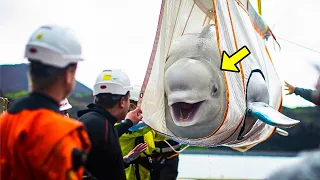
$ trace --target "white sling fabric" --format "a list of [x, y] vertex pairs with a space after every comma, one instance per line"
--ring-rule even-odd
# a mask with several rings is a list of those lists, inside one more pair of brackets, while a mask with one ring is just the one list
[[[182, 143], [191, 145], [211, 147], [222, 145], [229, 146], [242, 151], [242, 149], [236, 148], [246, 146], [245, 150], [266, 139], [274, 132], [275, 128], [265, 124], [258, 120], [252, 130], [240, 141], [235, 140], [235, 135], [241, 127], [244, 118], [246, 107], [246, 84], [252, 70], [259, 69], [262, 71], [266, 78], [267, 85], [269, 89], [270, 105], [278, 110], [281, 105], [281, 84], [267, 51], [264, 41], [270, 34], [269, 28], [263, 21], [250, 4], [245, 0], [163, 0], [160, 13], [159, 22], [154, 45], [144, 83], [142, 87], [140, 100], [145, 123], [158, 132], [170, 138]], [[228, 103], [224, 121], [217, 131], [210, 136], [197, 139], [189, 139], [182, 137], [176, 137], [170, 132], [166, 126], [165, 116], [164, 85], [164, 69], [167, 56], [169, 53], [172, 42], [177, 38], [185, 34], [200, 33], [203, 27], [209, 24], [215, 24], [217, 32], [218, 45], [221, 57], [222, 51], [226, 51], [230, 55], [237, 51], [240, 47], [247, 46], [251, 52], [250, 56], [237, 65], [242, 71], [238, 73], [225, 71], [224, 73], [227, 86]]]

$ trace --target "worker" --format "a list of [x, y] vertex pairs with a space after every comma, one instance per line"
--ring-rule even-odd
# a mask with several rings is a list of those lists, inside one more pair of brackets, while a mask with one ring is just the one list
[[[69, 102], [67, 98], [66, 98], [60, 102], [60, 107], [59, 109], [61, 114], [68, 118], [69, 118], [69, 115], [68, 110], [72, 108], [72, 106]], [[83, 180], [99, 180], [87, 171], [85, 169], [84, 174], [82, 177]]]
[[[179, 157], [179, 153], [178, 153], [174, 151], [179, 151], [181, 147], [181, 144], [169, 139], [164, 139], [167, 141], [156, 141], [155, 144], [156, 148], [156, 152], [152, 155], [154, 156], [153, 160], [154, 166], [153, 170], [151, 174], [151, 180], [176, 180], [178, 173]], [[167, 144], [168, 142], [171, 146], [171, 147]], [[172, 148], [173, 146], [174, 150]]]
[[[145, 164], [149, 165], [148, 159], [147, 159], [145, 154], [152, 154], [152, 153], [155, 149], [154, 142], [153, 133], [150, 128], [144, 128], [144, 129], [133, 132], [128, 131], [122, 135], [119, 139], [122, 154], [127, 154], [137, 145], [141, 143], [147, 143], [147, 147], [145, 151], [134, 161], [131, 161], [129, 165], [125, 168], [126, 178], [129, 180], [149, 180], [150, 178], [149, 168], [148, 167], [144, 167]], [[132, 92], [131, 90], [130, 93], [130, 111], [136, 109], [136, 104], [140, 91], [140, 86], [133, 86]], [[116, 126], [119, 124], [117, 123], [114, 125]], [[142, 138], [142, 140], [138, 139]]]
[[59, 109], [62, 114], [67, 117], [69, 117], [69, 115], [68, 110], [72, 108], [72, 106], [69, 102], [67, 98], [64, 99], [64, 100], [60, 102], [60, 107]]
[[320, 93], [319, 84], [319, 80], [318, 78], [318, 82], [316, 86], [317, 89], [316, 90], [306, 89], [298, 87], [294, 87], [294, 86], [286, 82], [285, 83], [286, 90], [288, 91], [287, 95], [293, 94], [293, 93], [300, 96], [306, 100], [310, 102], [314, 103], [314, 104], [319, 106], [320, 104]]
[[[166, 144], [165, 140], [172, 145], [175, 150], [178, 151], [181, 145], [175, 141], [169, 140], [163, 136], [157, 133], [149, 127], [148, 127], [132, 132], [128, 131], [119, 138], [122, 151], [123, 154], [125, 154], [131, 150], [135, 146], [140, 143], [146, 142], [148, 146], [147, 147], [146, 151], [141, 154], [138, 158], [130, 163], [130, 166], [125, 169], [127, 179], [134, 180], [167, 180], [176, 179], [178, 174], [178, 153], [174, 152], [174, 150]], [[138, 99], [140, 92], [142, 86], [133, 86], [133, 89], [130, 93], [130, 106], [131, 110], [136, 108]]]
[[[179, 155], [179, 151], [182, 145], [177, 142], [167, 138], [165, 138], [157, 133], [155, 139], [155, 145], [156, 149], [152, 156], [153, 156], [153, 169], [151, 173], [151, 180], [176, 180], [178, 175]], [[165, 139], [161, 140], [161, 137]], [[169, 142], [170, 146], [167, 144]]]
[[79, 41], [72, 31], [68, 28], [56, 25], [47, 25], [39, 28], [32, 34], [26, 46], [25, 52], [25, 56], [30, 63], [28, 72], [31, 90], [31, 94], [17, 102], [14, 106], [0, 116], [0, 127], [1, 149], [0, 155], [1, 161], [0, 169], [1, 173], [0, 179], [7, 180], [15, 179], [32, 180], [41, 180], [39, 179], [54, 180], [58, 179], [65, 180], [82, 179], [86, 155], [89, 151], [90, 147], [90, 143], [89, 138], [82, 123], [62, 116], [59, 111], [59, 103], [70, 94], [75, 85], [75, 75], [78, 62], [83, 60], [81, 46]]
[[[85, 124], [92, 144], [92, 149], [88, 156], [87, 163], [85, 167], [87, 171], [100, 180], [110, 179], [111, 180], [125, 180], [126, 178], [124, 168], [126, 164], [133, 160], [142, 152], [146, 149], [146, 144], [142, 143], [139, 145], [125, 156], [123, 157], [120, 147], [119, 141], [119, 137], [131, 127], [139, 122], [142, 118], [142, 112], [140, 108], [136, 108], [135, 110], [128, 112], [130, 103], [129, 99], [132, 88], [128, 77], [121, 69], [112, 69], [110, 70], [105, 70], [100, 73], [97, 78], [93, 89], [94, 103], [87, 105], [88, 109], [82, 110], [78, 112], [78, 119]], [[115, 126], [113, 125], [117, 122], [122, 122]]]
[[280, 180], [278, 179], [285, 180], [319, 180], [320, 178], [320, 153], [319, 149], [314, 151], [304, 152], [298, 154], [299, 161], [294, 161], [290, 164], [276, 169], [268, 175], [267, 180]]

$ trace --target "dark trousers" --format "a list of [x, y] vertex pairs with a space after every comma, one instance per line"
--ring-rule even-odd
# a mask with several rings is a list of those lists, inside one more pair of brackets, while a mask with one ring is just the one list
[[154, 165], [153, 169], [150, 171], [151, 179], [152, 180], [176, 180], [178, 175], [178, 170], [179, 156], [177, 156], [167, 160], [162, 164], [158, 163]]

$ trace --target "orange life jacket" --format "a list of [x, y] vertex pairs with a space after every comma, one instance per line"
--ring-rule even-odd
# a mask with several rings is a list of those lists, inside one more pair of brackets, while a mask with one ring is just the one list
[[0, 140], [1, 144], [0, 159], [1, 159], [0, 170], [1, 174], [0, 179], [5, 180], [65, 180], [82, 179], [82, 175], [84, 170], [82, 165], [79, 169], [74, 169], [74, 162], [72, 154], [75, 147], [80, 150], [82, 150], [88, 154], [91, 144], [89, 138], [81, 122], [67, 118], [58, 113], [48, 109], [41, 108], [36, 110], [23, 110], [15, 114], [11, 114], [7, 112], [3, 113], [0, 117]]

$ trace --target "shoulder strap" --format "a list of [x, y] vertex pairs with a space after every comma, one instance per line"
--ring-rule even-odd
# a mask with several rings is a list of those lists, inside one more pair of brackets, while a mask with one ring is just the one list
[[108, 131], [109, 129], [109, 123], [107, 119], [106, 120], [106, 126], [105, 131], [106, 129], [105, 136], [105, 140], [108, 141], [109, 141]]
[[136, 137], [135, 140], [135, 146], [136, 146], [141, 143], [144, 143], [144, 137], [142, 136], [138, 136], [140, 137]]
[[[144, 143], [144, 136], [138, 136], [140, 137], [136, 137], [135, 140], [135, 146], [136, 146], [141, 143]], [[142, 152], [145, 156], [150, 157], [152, 157], [146, 153], [147, 152]]]

